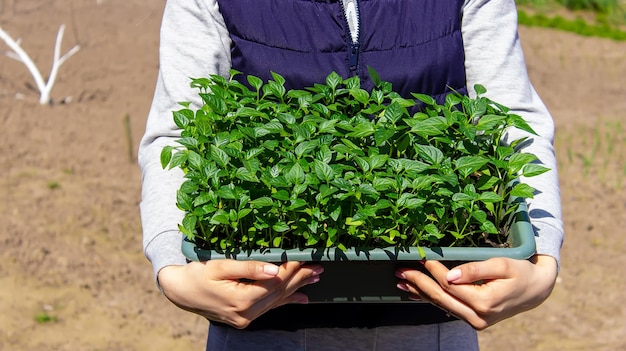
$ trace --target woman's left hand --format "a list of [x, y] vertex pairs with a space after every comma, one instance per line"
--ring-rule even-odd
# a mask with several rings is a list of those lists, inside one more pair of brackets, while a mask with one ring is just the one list
[[529, 260], [518, 260], [506, 258], [493, 258], [485, 261], [462, 264], [450, 270], [438, 261], [423, 261], [424, 266], [433, 277], [414, 269], [399, 269], [396, 274], [401, 280], [398, 284], [398, 288], [409, 292], [412, 298], [426, 300], [445, 310], [459, 318], [465, 320], [477, 330], [482, 330], [500, 321], [536, 307], [548, 298], [555, 284], [557, 275], [557, 262], [552, 256], [536, 255]]

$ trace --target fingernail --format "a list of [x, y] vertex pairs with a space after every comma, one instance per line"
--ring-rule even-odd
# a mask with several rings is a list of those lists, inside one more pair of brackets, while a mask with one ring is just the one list
[[397, 286], [397, 288], [403, 291], [408, 292], [409, 290], [406, 284], [402, 283], [398, 283]]
[[313, 276], [317, 276], [324, 272], [324, 268], [322, 267], [320, 267], [313, 270], [312, 274]]
[[264, 265], [263, 268], [263, 272], [266, 274], [274, 276], [278, 274], [279, 270], [279, 267], [275, 265], [270, 264], [268, 265]]
[[302, 304], [308, 304], [309, 302], [309, 300], [307, 296], [303, 296], [303, 297], [298, 299], [297, 303]]
[[453, 282], [461, 278], [462, 274], [462, 271], [459, 269], [453, 269], [449, 271], [448, 271], [446, 275], [446, 278], [448, 282]]
[[312, 276], [310, 279], [309, 277], [308, 284], [313, 284], [319, 282], [320, 278], [319, 276]]
[[406, 276], [403, 271], [396, 271], [395, 273], [396, 277], [397, 277], [401, 279], [406, 279]]

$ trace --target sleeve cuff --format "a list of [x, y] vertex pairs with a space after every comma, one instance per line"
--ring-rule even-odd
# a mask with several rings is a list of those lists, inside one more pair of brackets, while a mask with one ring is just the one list
[[181, 233], [177, 231], [167, 231], [159, 234], [148, 244], [145, 251], [145, 255], [152, 264], [154, 277], [157, 286], [160, 290], [161, 288], [158, 282], [158, 274], [161, 269], [167, 266], [176, 265], [183, 265], [187, 264], [187, 260], [181, 250], [182, 238], [183, 238]]

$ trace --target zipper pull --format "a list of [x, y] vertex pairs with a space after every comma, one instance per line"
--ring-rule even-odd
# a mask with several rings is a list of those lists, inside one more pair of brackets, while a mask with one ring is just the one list
[[358, 67], [358, 61], [360, 44], [358, 43], [352, 43], [350, 44], [349, 63], [349, 67], [351, 71], [356, 71]]

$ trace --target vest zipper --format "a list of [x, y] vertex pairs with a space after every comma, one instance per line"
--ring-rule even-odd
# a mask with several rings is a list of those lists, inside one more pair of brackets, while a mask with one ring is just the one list
[[350, 36], [349, 51], [349, 57], [348, 62], [350, 71], [355, 75], [359, 75], [359, 55], [360, 45], [359, 41], [360, 21], [358, 0], [342, 0], [341, 3], [344, 17], [348, 26]]

